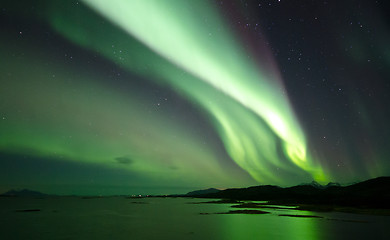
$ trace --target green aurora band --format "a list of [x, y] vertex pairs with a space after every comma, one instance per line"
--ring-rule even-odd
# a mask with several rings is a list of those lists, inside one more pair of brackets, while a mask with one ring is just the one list
[[[57, 32], [77, 45], [99, 54], [130, 72], [176, 91], [204, 111], [215, 128], [230, 158], [259, 183], [286, 183], [279, 171], [300, 177], [308, 173], [315, 181], [324, 182], [328, 180], [328, 174], [308, 151], [304, 132], [296, 118], [278, 74], [268, 72], [248, 57], [248, 53], [212, 4], [208, 1], [189, 1], [173, 0], [169, 1], [151, 0], [143, 1], [111, 0], [83, 0], [85, 4], [102, 15], [97, 15], [81, 4], [77, 10], [69, 8], [66, 1], [49, 3], [43, 16]], [[47, 115], [50, 120], [55, 113], [40, 109], [54, 109], [47, 101], [65, 93], [70, 95], [62, 97], [71, 101], [60, 101], [58, 114], [64, 115], [63, 111], [68, 111], [69, 119], [56, 120], [50, 123], [38, 121], [29, 125], [16, 121], [9, 125], [4, 125], [3, 137], [0, 141], [1, 149], [33, 149], [36, 156], [62, 155], [67, 159], [124, 168], [157, 179], [179, 180], [184, 178], [186, 182], [231, 186], [238, 181], [225, 172], [218, 162], [219, 155], [211, 147], [205, 148], [196, 132], [186, 129], [185, 123], [172, 122], [169, 117], [156, 113], [151, 114], [132, 102], [142, 101], [143, 96], [134, 92], [130, 93], [118, 90], [107, 91], [110, 87], [96, 83], [99, 76], [80, 76], [88, 82], [95, 82], [95, 87], [100, 94], [85, 96], [89, 86], [77, 83], [78, 92], [72, 92], [73, 86], [67, 85], [67, 70], [58, 66], [57, 72], [61, 72], [53, 84], [51, 77], [43, 77], [43, 85], [51, 89], [47, 96], [41, 96], [36, 85], [19, 86], [17, 82], [9, 83], [9, 89], [26, 89], [21, 94], [27, 96], [36, 90], [36, 98], [28, 108]], [[28, 79], [30, 75], [44, 76], [46, 71], [43, 60], [34, 62], [25, 75], [19, 72], [19, 77]], [[69, 130], [56, 127], [70, 124], [71, 132], [78, 136], [78, 141], [71, 142], [64, 138], [58, 140], [58, 136], [69, 136]], [[120, 135], [123, 125], [131, 133], [147, 128], [147, 133]], [[115, 156], [130, 160], [131, 164], [113, 164]], [[95, 126], [90, 126], [87, 119], [103, 119]], [[0, 92], [5, 99], [13, 99], [11, 91]], [[101, 25], [101, 16], [109, 20], [114, 25]], [[100, 108], [106, 109], [114, 118], [101, 113]], [[105, 140], [94, 136], [95, 131], [100, 131]], [[150, 146], [157, 146], [154, 151], [150, 151]], [[181, 171], [172, 171], [172, 165]], [[13, 68], [10, 63], [3, 68]], [[14, 119], [23, 119], [22, 115]], [[110, 127], [105, 128], [109, 121]]]
[[[324, 181], [324, 175], [320, 169], [307, 154], [306, 144], [303, 132], [295, 118], [287, 97], [283, 94], [282, 87], [277, 79], [269, 79], [253, 62], [249, 61], [242, 49], [227, 28], [216, 10], [206, 1], [198, 1], [196, 5], [186, 1], [136, 1], [116, 0], [108, 2], [103, 0], [83, 0], [87, 4], [144, 44], [153, 51], [173, 64], [193, 75], [196, 79], [189, 84], [183, 84], [183, 79], [175, 74], [164, 73], [160, 70], [158, 74], [165, 76], [164, 80], [175, 86], [179, 86], [193, 99], [201, 104], [214, 119], [214, 123], [218, 128], [220, 134], [231, 157], [241, 167], [250, 173], [252, 177], [261, 182], [273, 176], [263, 164], [267, 160], [281, 168], [275, 148], [274, 137], [265, 130], [266, 126], [256, 121], [256, 117], [261, 118], [283, 142], [283, 148], [286, 155], [294, 164], [311, 173], [315, 180]], [[233, 101], [237, 102], [241, 106], [235, 107], [219, 103], [201, 89], [194, 88], [195, 81], [203, 81], [207, 83], [206, 87], [216, 89], [222, 92]], [[199, 21], [199, 13], [207, 22]], [[104, 49], [99, 49], [105, 55]], [[255, 115], [250, 117], [252, 111]], [[251, 113], [244, 114], [247, 110]], [[113, 55], [106, 53], [108, 57]]]
[[[184, 179], [188, 183], [199, 182], [200, 173], [207, 171], [208, 175], [202, 177], [202, 181], [220, 185], [224, 183], [235, 183], [226, 177], [215, 160], [217, 157], [215, 153], [203, 147], [200, 137], [180, 121], [172, 121], [169, 116], [150, 111], [136, 103], [146, 102], [145, 97], [133, 90], [127, 88], [125, 92], [106, 84], [99, 83], [105, 80], [97, 73], [93, 74], [76, 70], [57, 63], [52, 63], [49, 69], [46, 65], [48, 61], [53, 61], [51, 56], [34, 49], [30, 50], [21, 46], [15, 50], [10, 45], [6, 48], [0, 48], [7, 56], [23, 50], [24, 59], [9, 59], [0, 66], [1, 71], [12, 73], [5, 88], [0, 89], [1, 99], [6, 113], [1, 126], [0, 149], [7, 152], [53, 159], [71, 161], [79, 161], [89, 164], [98, 164], [105, 167], [125, 169], [135, 174], [139, 172], [147, 178], [156, 179], [160, 181], [176, 181]], [[21, 60], [29, 62], [20, 72]], [[38, 83], [33, 79], [40, 79]]]

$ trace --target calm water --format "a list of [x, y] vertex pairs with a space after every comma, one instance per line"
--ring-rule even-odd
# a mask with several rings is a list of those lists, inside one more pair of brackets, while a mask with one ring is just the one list
[[[305, 211], [264, 209], [272, 213], [261, 215], [237, 214], [210, 214], [204, 215], [199, 213], [227, 212], [232, 209], [230, 204], [188, 204], [192, 202], [200, 202], [205, 200], [193, 199], [161, 199], [157, 198], [141, 199], [128, 199], [120, 197], [89, 199], [83, 199], [75, 197], [61, 197], [57, 198], [38, 199], [24, 198], [0, 198], [0, 239], [141, 239], [145, 240], [152, 239], [221, 239], [225, 240], [234, 239], [297, 239], [301, 240], [306, 239], [389, 239], [390, 233], [390, 217], [339, 213], [318, 213]], [[322, 216], [324, 218], [298, 218], [278, 216], [280, 214], [301, 214]], [[42, 211], [30, 212], [17, 212], [17, 210], [39, 209]]]

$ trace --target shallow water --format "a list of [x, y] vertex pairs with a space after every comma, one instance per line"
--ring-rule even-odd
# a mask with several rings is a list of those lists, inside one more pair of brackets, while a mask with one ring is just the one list
[[[112, 197], [84, 199], [77, 197], [55, 197], [42, 199], [30, 198], [0, 198], [0, 227], [1, 239], [146, 239], [221, 239], [225, 240], [236, 239], [341, 239], [388, 239], [390, 232], [390, 216], [380, 216], [340, 213], [321, 213], [284, 209], [262, 209], [271, 213], [258, 215], [250, 214], [211, 214], [237, 210], [229, 207], [234, 204], [191, 204], [195, 202], [201, 202], [206, 200], [199, 199], [167, 198], [163, 199], [159, 198], [128, 199], [123, 197]], [[315, 215], [323, 218], [303, 218], [278, 216], [282, 214], [289, 215]], [[22, 211], [24, 210], [41, 210], [39, 211]]]

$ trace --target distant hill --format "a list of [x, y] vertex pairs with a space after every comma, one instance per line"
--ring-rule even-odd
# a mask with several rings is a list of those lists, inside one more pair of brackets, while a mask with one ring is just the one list
[[10, 190], [2, 194], [0, 194], [0, 196], [6, 196], [13, 197], [11, 196], [20, 197], [28, 197], [26, 196], [33, 197], [37, 197], [46, 196], [48, 195], [37, 191], [27, 190], [29, 189], [24, 189], [22, 190]]
[[316, 188], [323, 189], [330, 187], [337, 186], [342, 186], [338, 183], [330, 182], [326, 185], [322, 185], [315, 181], [310, 182], [312, 183], [304, 183], [299, 185], [299, 186], [306, 185], [310, 185]]
[[190, 196], [195, 196], [199, 195], [208, 194], [219, 193], [217, 192], [222, 191], [214, 188], [213, 188], [208, 188], [210, 189], [198, 190], [189, 192], [185, 195]]
[[238, 188], [222, 190], [214, 193], [209, 193], [199, 194], [195, 197], [208, 198], [218, 198], [238, 200], [248, 200], [271, 201], [272, 203], [289, 204], [313, 204], [334, 205], [360, 207], [383, 208], [390, 209], [390, 177], [379, 177], [344, 187], [336, 183], [330, 183], [325, 186], [320, 185], [317, 183], [284, 188], [270, 185], [265, 185], [246, 188]]

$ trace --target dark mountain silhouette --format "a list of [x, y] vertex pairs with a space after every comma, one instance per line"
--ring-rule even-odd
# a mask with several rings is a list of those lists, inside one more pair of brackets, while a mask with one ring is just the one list
[[329, 182], [326, 186], [325, 184], [325, 188], [332, 187], [337, 186], [335, 187], [340, 187], [341, 185], [339, 183], [333, 182]]
[[37, 191], [27, 190], [29, 189], [17, 190], [13, 190], [13, 189], [1, 194], [0, 195], [0, 196], [17, 197], [39, 197], [46, 196], [48, 195]]
[[237, 200], [248, 200], [269, 201], [276, 204], [313, 204], [330, 205], [373, 208], [390, 208], [390, 177], [380, 177], [343, 187], [336, 183], [329, 183], [328, 185], [324, 186], [317, 184], [300, 185], [291, 187], [283, 188], [277, 186], [267, 185], [245, 188], [238, 188], [222, 190], [214, 193], [207, 193], [198, 195], [195, 197], [208, 198], [219, 198]]
[[301, 184], [299, 185], [308, 185], [312, 186], [316, 188], [322, 189], [326, 188], [326, 184], [325, 186], [318, 183], [319, 182], [313, 181], [311, 183], [307, 183]]
[[190, 196], [195, 196], [205, 194], [211, 194], [219, 192], [220, 190], [213, 188], [208, 188], [210, 189], [198, 190], [189, 192], [185, 195]]
[[307, 185], [308, 185], [312, 186], [316, 188], [323, 189], [325, 189], [329, 187], [338, 186], [342, 186], [338, 183], [332, 182], [330, 182], [326, 185], [322, 185], [319, 183], [315, 181], [310, 182], [312, 183], [303, 183], [298, 186]]

